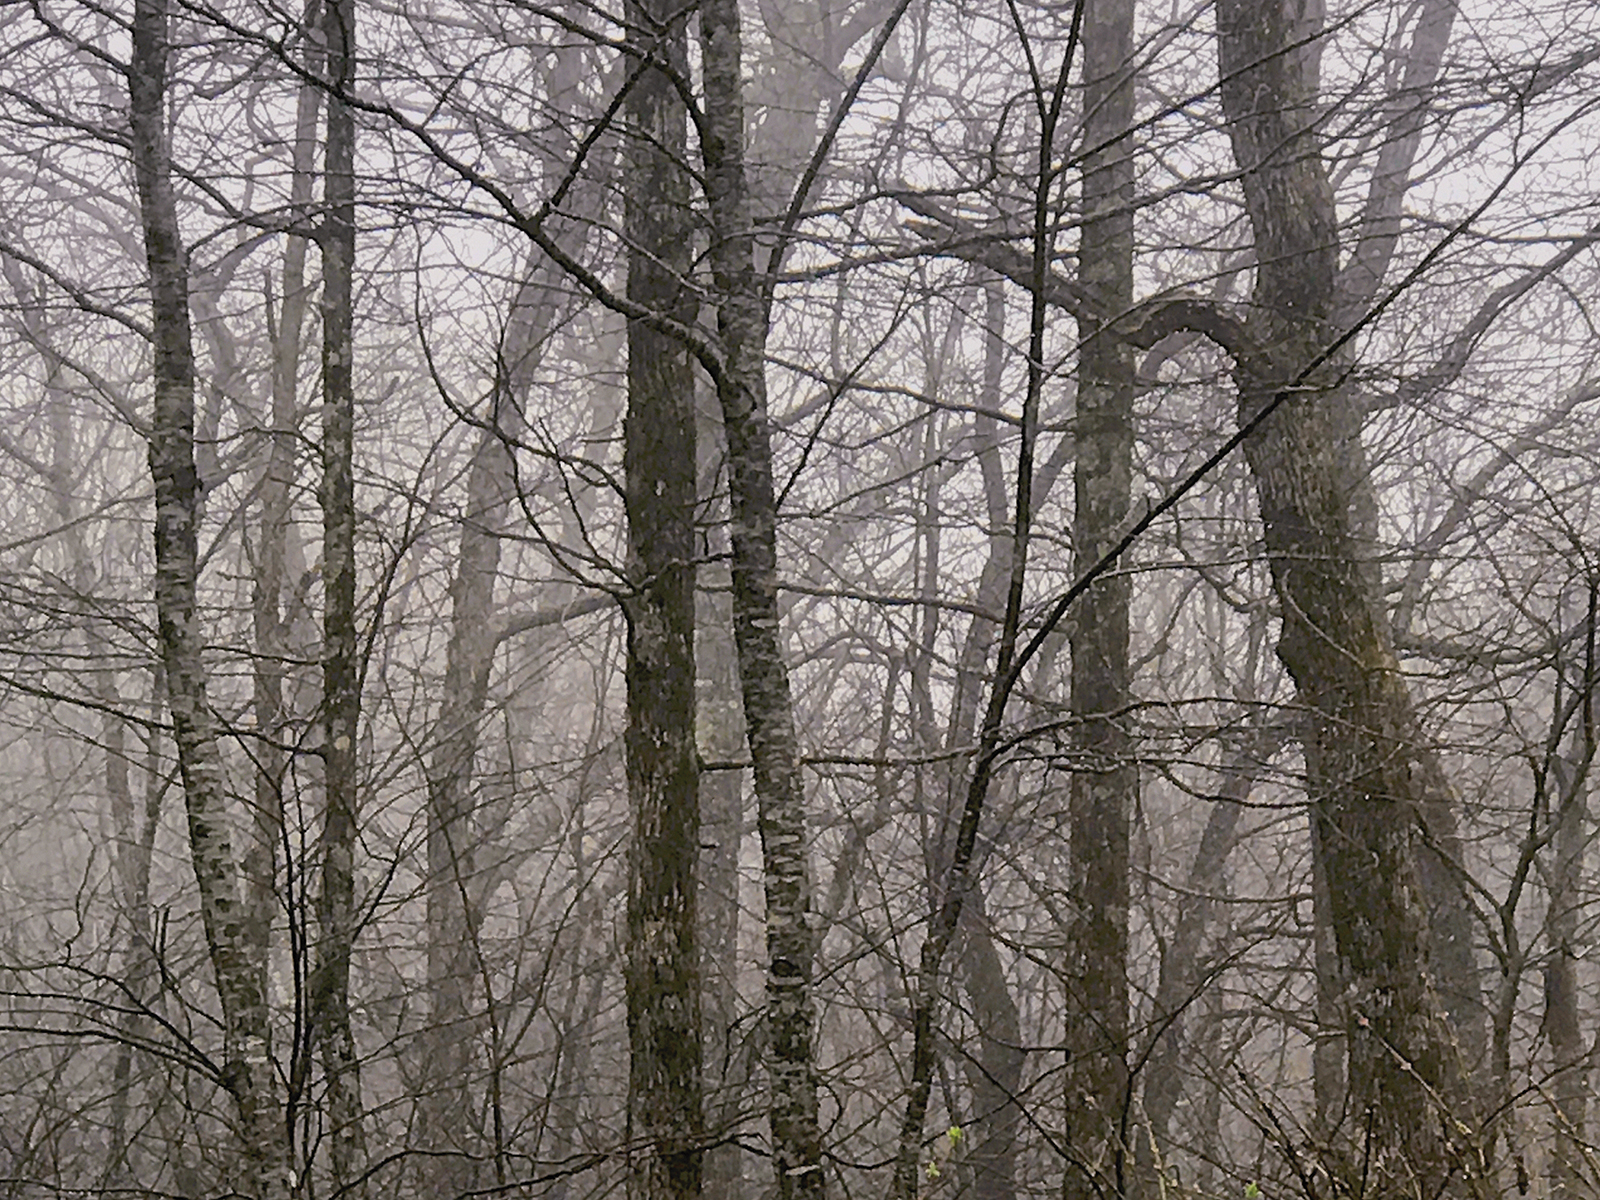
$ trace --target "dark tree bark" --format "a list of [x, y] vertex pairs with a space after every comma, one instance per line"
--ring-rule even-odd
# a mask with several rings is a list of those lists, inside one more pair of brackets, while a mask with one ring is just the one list
[[128, 72], [131, 146], [150, 282], [154, 380], [149, 459], [155, 494], [155, 600], [169, 711], [185, 798], [189, 841], [207, 947], [221, 1010], [224, 1082], [238, 1110], [238, 1188], [258, 1200], [289, 1200], [292, 1154], [271, 1051], [268, 1003], [253, 964], [260, 956], [249, 935], [262, 924], [249, 909], [251, 897], [235, 857], [216, 720], [209, 703], [197, 593], [198, 571], [197, 526], [201, 489], [195, 462], [195, 367], [189, 309], [188, 258], [179, 227], [166, 126], [169, 11], [165, 0], [137, 0], [133, 13], [132, 56]]
[[[640, 1200], [669, 1200], [700, 1195], [703, 1153], [701, 988], [696, 903], [699, 812], [695, 726], [694, 614], [696, 470], [693, 372], [687, 349], [642, 316], [628, 324], [628, 402], [624, 438], [625, 497], [629, 524], [628, 592], [623, 604], [628, 626], [626, 766], [633, 821], [627, 925], [626, 1003], [630, 1045], [629, 1119], [636, 1158], [630, 1183]], [[629, 241], [628, 300], [656, 316], [686, 324], [693, 319], [693, 297], [685, 283], [691, 263], [685, 108], [667, 72], [651, 67], [642, 73], [626, 100], [631, 132], [625, 186]], [[635, 28], [654, 32], [637, 49], [652, 60], [683, 72], [687, 63], [682, 11], [665, 0], [643, 0], [628, 7]]]
[[323, 274], [322, 319], [322, 477], [324, 610], [322, 740], [325, 791], [318, 904], [319, 937], [310, 988], [311, 1034], [323, 1063], [334, 1187], [358, 1190], [365, 1157], [359, 1067], [349, 1005], [351, 956], [358, 922], [354, 891], [354, 861], [358, 828], [358, 744], [361, 709], [361, 669], [356, 611], [355, 519], [353, 463], [355, 407], [353, 379], [353, 278], [355, 239], [354, 121], [351, 107], [341, 98], [353, 82], [355, 62], [355, 8], [353, 0], [327, 0], [322, 9], [322, 37], [328, 81], [323, 214], [320, 240]]
[[765, 1026], [774, 1170], [780, 1199], [822, 1196], [824, 1187], [818, 1118], [812, 990], [814, 952], [805, 808], [787, 666], [782, 653], [776, 554], [777, 512], [765, 378], [767, 315], [764, 286], [756, 270], [750, 194], [744, 158], [745, 127], [740, 23], [736, 0], [708, 0], [699, 7], [706, 109], [701, 141], [712, 226], [711, 265], [716, 288], [718, 329], [726, 355], [716, 383], [727, 444], [734, 630], [762, 842], [767, 941], [767, 1002]]
[[[1071, 713], [1079, 721], [1069, 799], [1073, 922], [1069, 932], [1067, 982], [1066, 1136], [1069, 1159], [1063, 1178], [1063, 1200], [1093, 1200], [1125, 1194], [1130, 1100], [1128, 954], [1129, 832], [1139, 781], [1124, 720], [1132, 696], [1129, 659], [1129, 582], [1124, 574], [1095, 582], [1080, 598], [1071, 631]], [[1132, 0], [1085, 0], [1082, 33], [1084, 94], [1083, 219], [1079, 252], [1079, 281], [1093, 305], [1080, 327], [1073, 538], [1075, 571], [1081, 576], [1113, 546], [1130, 507], [1135, 367], [1132, 348], [1105, 328], [1133, 305], [1133, 162], [1128, 131], [1133, 121]]]
[[1336, 947], [1345, 986], [1353, 1149], [1345, 1170], [1365, 1173], [1369, 1195], [1471, 1194], [1483, 1175], [1467, 1078], [1429, 969], [1428, 917], [1417, 868], [1416, 826], [1429, 796], [1416, 750], [1420, 731], [1360, 545], [1344, 458], [1351, 396], [1338, 383], [1339, 362], [1310, 370], [1336, 339], [1337, 224], [1332, 191], [1314, 131], [1316, 90], [1314, 30], [1301, 27], [1285, 0], [1222, 0], [1217, 11], [1223, 104], [1255, 239], [1257, 267], [1250, 331], [1262, 354], [1239, 364], [1240, 419], [1248, 422], [1268, 402], [1279, 405], [1246, 443], [1283, 623], [1278, 651], [1309, 711], [1305, 745], [1310, 800], [1325, 866]]

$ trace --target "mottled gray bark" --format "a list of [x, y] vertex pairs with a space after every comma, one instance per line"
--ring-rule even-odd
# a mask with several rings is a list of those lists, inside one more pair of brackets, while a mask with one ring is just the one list
[[[1402, 208], [1435, 96], [1436, 84], [1458, 9], [1458, 0], [1427, 0], [1417, 6], [1407, 39], [1396, 38], [1392, 66], [1397, 86], [1383, 98], [1385, 138], [1377, 154], [1352, 247], [1336, 279], [1334, 328], [1344, 329], [1362, 317], [1375, 300], [1392, 263], [1403, 229]], [[1458, 826], [1459, 799], [1432, 746], [1416, 747], [1420, 815], [1426, 835], [1417, 846], [1417, 874], [1428, 913], [1431, 963], [1440, 997], [1469, 1070], [1483, 1064], [1489, 1040], [1489, 1013], [1473, 947], [1474, 913], [1462, 869], [1462, 847]], [[1334, 415], [1344, 478], [1342, 486], [1352, 515], [1352, 527], [1375, 598], [1383, 592], [1377, 513], [1379, 506], [1361, 436], [1367, 414], [1366, 398], [1351, 394]], [[1343, 989], [1338, 979], [1327, 979], [1318, 986], [1336, 995]], [[1316, 38], [1321, 30], [1313, 25], [1301, 28], [1296, 36]], [[1316, 80], [1314, 58], [1307, 63], [1308, 79]]]
[[744, 160], [745, 124], [740, 23], [737, 0], [707, 0], [699, 7], [706, 104], [701, 144], [712, 229], [710, 258], [716, 291], [717, 323], [726, 358], [716, 382], [728, 452], [733, 620], [763, 855], [767, 956], [766, 1061], [770, 1091], [769, 1118], [779, 1198], [822, 1196], [824, 1189], [818, 1109], [812, 984], [815, 938], [811, 923], [811, 880], [807, 852], [806, 816], [787, 666], [782, 654], [776, 555], [777, 512], [765, 378], [767, 315], [763, 283], [756, 271], [750, 192]]
[[[748, 1057], [740, 1049], [754, 1031], [742, 1020], [739, 994], [740, 848], [745, 827], [743, 770], [721, 769], [702, 773], [700, 784], [702, 828], [708, 853], [702, 858], [701, 907], [704, 961], [709, 1145], [705, 1167], [705, 1194], [709, 1200], [741, 1200], [743, 1193], [743, 1152], [736, 1139], [747, 1109]], [[743, 758], [746, 745], [730, 597], [715, 581], [703, 581], [697, 597], [697, 662], [699, 670], [699, 749], [704, 760], [727, 764]], [[701, 415], [701, 474], [705, 494], [713, 492], [720, 454], [707, 453], [713, 446], [720, 450], [719, 424]]]
[[322, 1060], [333, 1185], [345, 1193], [359, 1192], [365, 1154], [359, 1063], [350, 1013], [351, 956], [359, 919], [353, 883], [359, 819], [358, 745], [361, 710], [361, 662], [356, 610], [354, 459], [355, 418], [353, 312], [353, 278], [355, 243], [354, 115], [341, 96], [355, 80], [355, 0], [325, 0], [321, 28], [328, 82], [323, 209], [320, 242], [322, 265], [322, 476], [319, 497], [323, 513], [323, 575], [324, 579], [322, 737], [324, 800], [317, 915], [319, 928], [309, 989], [311, 1037]]
[[[1080, 599], [1071, 628], [1071, 712], [1077, 723], [1069, 801], [1073, 920], [1068, 932], [1065, 1096], [1068, 1163], [1063, 1176], [1063, 1200], [1101, 1200], [1126, 1193], [1130, 1129], [1128, 938], [1130, 824], [1140, 782], [1125, 714], [1132, 697], [1129, 639], [1130, 583], [1124, 573], [1096, 582]], [[1075, 574], [1083, 575], [1113, 547], [1130, 507], [1136, 373], [1132, 348], [1104, 328], [1131, 308], [1133, 296], [1133, 144], [1132, 0], [1084, 0], [1082, 27], [1084, 106], [1083, 212], [1079, 251], [1079, 280], [1093, 306], [1080, 324], [1075, 447], [1073, 542]]]
[[250, 897], [232, 847], [225, 778], [215, 718], [209, 704], [197, 596], [198, 573], [197, 522], [201, 488], [195, 464], [195, 370], [188, 297], [188, 256], [180, 234], [166, 126], [169, 11], [165, 0], [135, 0], [132, 29], [132, 55], [128, 70], [130, 139], [149, 276], [153, 340], [153, 401], [149, 453], [155, 505], [155, 601], [170, 715], [187, 810], [189, 847], [198, 887], [202, 923], [221, 1010], [224, 1080], [238, 1113], [236, 1187], [258, 1200], [287, 1200], [291, 1189], [291, 1153], [271, 1052], [268, 1001], [252, 964], [258, 956], [248, 937], [262, 923], [248, 908]]
[[1321, 1140], [1328, 1143], [1345, 1118], [1347, 1019], [1342, 1007], [1343, 971], [1336, 942], [1333, 913], [1326, 868], [1327, 857], [1320, 825], [1314, 819], [1310, 822], [1313, 960], [1316, 982], [1313, 1042], [1313, 1109], [1311, 1127]]
[[[700, 835], [695, 718], [694, 611], [696, 478], [694, 380], [687, 349], [643, 317], [628, 321], [628, 409], [624, 424], [624, 470], [628, 533], [626, 770], [633, 823], [627, 920], [626, 1004], [630, 1046], [629, 1107], [632, 1194], [640, 1200], [688, 1200], [701, 1192], [703, 1155], [701, 982], [697, 922], [697, 865]], [[626, 100], [630, 136], [624, 189], [629, 242], [627, 299], [654, 315], [687, 325], [694, 317], [694, 299], [685, 282], [691, 266], [689, 183], [683, 164], [687, 143], [684, 102], [666, 72], [652, 67], [642, 72]], [[649, 59], [684, 73], [687, 59], [682, 11], [670, 0], [638, 0], [627, 9], [634, 29], [652, 31], [636, 48]]]

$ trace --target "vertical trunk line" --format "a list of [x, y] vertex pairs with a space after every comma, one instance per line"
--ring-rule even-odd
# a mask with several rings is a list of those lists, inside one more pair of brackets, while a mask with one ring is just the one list
[[815, 950], [805, 808], [788, 671], [783, 658], [777, 592], [776, 503], [765, 380], [766, 311], [762, 283], [756, 272], [750, 198], [743, 151], [745, 134], [740, 19], [735, 0], [706, 0], [699, 10], [707, 107], [702, 146], [713, 229], [711, 260], [718, 297], [718, 328], [728, 357], [717, 385], [728, 448], [735, 639], [762, 841], [768, 960], [766, 1026], [773, 1162], [780, 1200], [824, 1194], [818, 1109], [812, 988]]
[[312, 1033], [322, 1058], [327, 1098], [333, 1180], [339, 1190], [355, 1187], [365, 1159], [359, 1069], [349, 1006], [351, 954], [357, 927], [354, 890], [354, 860], [358, 826], [358, 741], [361, 706], [359, 649], [356, 620], [355, 518], [353, 464], [355, 400], [353, 382], [353, 265], [355, 242], [354, 118], [342, 95], [353, 85], [355, 64], [355, 8], [353, 0], [327, 0], [323, 8], [322, 32], [329, 84], [321, 245], [323, 269], [322, 464], [323, 553], [325, 590], [323, 665], [323, 744], [325, 797], [321, 877], [318, 901], [319, 935], [311, 993]]
[[1274, 409], [1246, 445], [1283, 624], [1277, 651], [1308, 710], [1304, 740], [1308, 798], [1323, 860], [1348, 1039], [1348, 1122], [1329, 1167], [1347, 1186], [1368, 1188], [1376, 1195], [1483, 1195], [1488, 1187], [1486, 1154], [1466, 1073], [1431, 976], [1429, 918], [1419, 875], [1417, 826], [1430, 801], [1415, 709], [1400, 672], [1363, 547], [1349, 479], [1349, 408], [1355, 401], [1326, 348], [1337, 343], [1337, 221], [1331, 185], [1316, 134], [1316, 35], [1285, 0], [1219, 0], [1217, 15], [1221, 98], [1254, 236], [1257, 264], [1250, 332], [1270, 351], [1238, 369], [1240, 422], [1253, 420], [1291, 378], [1306, 385]]
[[[1094, 1200], [1125, 1195], [1130, 1109], [1128, 951], [1130, 825], [1139, 783], [1131, 739], [1120, 715], [1132, 698], [1129, 657], [1129, 585], [1124, 575], [1106, 575], [1083, 594], [1069, 637], [1071, 664], [1070, 712], [1079, 723], [1069, 795], [1071, 892], [1076, 914], [1069, 930], [1066, 1104], [1068, 1162], [1063, 1178], [1062, 1200]], [[1078, 276], [1093, 305], [1089, 328], [1081, 328], [1075, 437], [1073, 545], [1075, 573], [1082, 575], [1111, 549], [1130, 507], [1135, 366], [1131, 348], [1103, 328], [1132, 307], [1134, 177], [1129, 131], [1134, 115], [1131, 0], [1084, 0], [1083, 39], [1084, 110], [1083, 213]]]
[[[645, 318], [628, 321], [628, 409], [624, 424], [624, 469], [628, 532], [626, 773], [633, 819], [627, 916], [626, 1007], [630, 1046], [628, 1121], [635, 1160], [629, 1174], [630, 1194], [638, 1200], [690, 1200], [701, 1193], [704, 1149], [701, 983], [697, 922], [697, 871], [700, 829], [695, 720], [694, 614], [696, 477], [694, 379], [687, 349]], [[642, 71], [625, 104], [631, 128], [625, 198], [629, 253], [627, 291], [630, 301], [667, 320], [689, 325], [695, 301], [685, 282], [692, 267], [685, 107], [667, 73], [653, 65]], [[631, 0], [627, 19], [646, 39], [636, 48], [648, 61], [686, 72], [687, 53], [682, 14], [672, 0]]]
[[155, 599], [168, 705], [185, 797], [189, 845], [199, 893], [202, 921], [222, 1014], [225, 1084], [239, 1111], [237, 1186], [258, 1200], [288, 1200], [292, 1172], [288, 1134], [272, 1061], [267, 997], [250, 965], [255, 955], [248, 936], [259, 923], [253, 919], [230, 837], [227, 790], [214, 715], [208, 702], [198, 599], [198, 513], [202, 489], [195, 463], [195, 371], [189, 309], [188, 253], [181, 240], [165, 124], [169, 49], [167, 0], [135, 0], [128, 81], [131, 146], [149, 276], [152, 311], [154, 391], [149, 453], [155, 503]]

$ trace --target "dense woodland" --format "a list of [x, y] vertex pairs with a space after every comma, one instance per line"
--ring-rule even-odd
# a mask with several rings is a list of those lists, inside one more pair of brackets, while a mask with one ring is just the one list
[[1592, 845], [1600, 604], [1600, 9], [1574, 0], [546, 0], [5, 0], [0, 9], [0, 1191], [3, 1197], [247, 1200], [933, 1198], [1424, 1200], [1600, 1196], [1600, 856]]

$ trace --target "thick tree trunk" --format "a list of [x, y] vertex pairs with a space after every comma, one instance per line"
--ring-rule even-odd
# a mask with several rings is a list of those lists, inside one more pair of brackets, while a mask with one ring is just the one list
[[1465, 1072], [1428, 970], [1429, 933], [1416, 862], [1416, 825], [1428, 795], [1416, 753], [1419, 731], [1357, 536], [1343, 454], [1350, 398], [1333, 382], [1338, 363], [1302, 379], [1306, 369], [1334, 338], [1337, 229], [1332, 192], [1313, 131], [1316, 90], [1314, 31], [1300, 28], [1284, 0], [1220, 0], [1218, 33], [1223, 103], [1255, 238], [1257, 273], [1251, 331], [1272, 361], [1239, 363], [1240, 419], [1249, 420], [1295, 379], [1302, 383], [1247, 443], [1283, 625], [1278, 651], [1309, 711], [1305, 745], [1309, 795], [1325, 866], [1334, 934], [1345, 990], [1354, 1145], [1346, 1170], [1364, 1172], [1369, 1195], [1471, 1194], [1483, 1172]]
[[208, 701], [198, 598], [197, 524], [201, 490], [194, 455], [194, 360], [189, 310], [187, 253], [180, 234], [165, 125], [169, 14], [165, 0], [137, 0], [134, 10], [129, 80], [131, 145], [150, 280], [154, 342], [154, 401], [148, 454], [155, 493], [155, 601], [170, 715], [187, 809], [189, 845], [198, 887], [203, 927], [221, 1009], [226, 1085], [239, 1110], [237, 1187], [257, 1200], [288, 1200], [292, 1156], [271, 1053], [268, 1001], [252, 964], [260, 956], [248, 939], [263, 923], [249, 908], [250, 897], [235, 857], [216, 722]]
[[[1067, 978], [1066, 1136], [1070, 1159], [1063, 1176], [1063, 1200], [1097, 1200], [1124, 1195], [1130, 1123], [1128, 947], [1129, 836], [1139, 779], [1123, 714], [1131, 699], [1129, 652], [1129, 583], [1123, 574], [1097, 581], [1080, 599], [1071, 629], [1071, 713], [1079, 721], [1070, 791], [1071, 891], [1076, 913], [1069, 932]], [[1133, 305], [1133, 171], [1131, 143], [1125, 136], [1133, 120], [1132, 0], [1086, 0], [1082, 31], [1084, 94], [1083, 218], [1078, 278], [1093, 302], [1092, 323], [1080, 328], [1073, 536], [1075, 572], [1087, 571], [1112, 547], [1130, 506], [1135, 366], [1131, 347], [1102, 329]]]
[[818, 1110], [812, 982], [814, 954], [805, 807], [787, 666], [783, 660], [777, 590], [776, 532], [777, 514], [765, 380], [766, 304], [756, 269], [750, 197], [743, 152], [745, 136], [740, 23], [736, 0], [705, 0], [700, 9], [706, 102], [702, 147], [713, 232], [710, 256], [717, 294], [718, 326], [726, 355], [717, 387], [728, 450], [735, 636], [762, 845], [768, 955], [766, 1033], [773, 1163], [780, 1200], [824, 1194]]
[[354, 891], [354, 863], [358, 826], [358, 744], [361, 707], [361, 671], [356, 613], [355, 517], [353, 466], [355, 403], [353, 381], [353, 275], [355, 240], [354, 125], [352, 108], [339, 97], [354, 79], [355, 51], [354, 0], [328, 0], [323, 7], [322, 37], [329, 82], [323, 226], [320, 241], [323, 268], [322, 445], [323, 572], [325, 587], [323, 646], [323, 772], [325, 792], [318, 905], [319, 938], [310, 990], [312, 1035], [323, 1064], [333, 1182], [337, 1190], [358, 1189], [365, 1158], [359, 1067], [349, 1004], [351, 956], [358, 920]]
[[[695, 729], [694, 609], [696, 479], [694, 381], [687, 349], [642, 318], [628, 325], [628, 405], [624, 437], [625, 495], [629, 527], [626, 769], [633, 822], [627, 924], [626, 1004], [630, 1044], [629, 1123], [637, 1157], [630, 1183], [637, 1200], [688, 1200], [701, 1192], [703, 1151], [701, 987], [696, 904], [699, 815]], [[665, 71], [644, 70], [626, 100], [632, 133], [625, 186], [630, 254], [627, 285], [629, 301], [670, 320], [692, 321], [694, 300], [684, 281], [691, 267], [689, 188], [683, 165], [687, 142], [684, 104]], [[656, 31], [640, 52], [683, 73], [687, 60], [681, 10], [666, 0], [640, 0], [628, 7], [635, 28]]]

